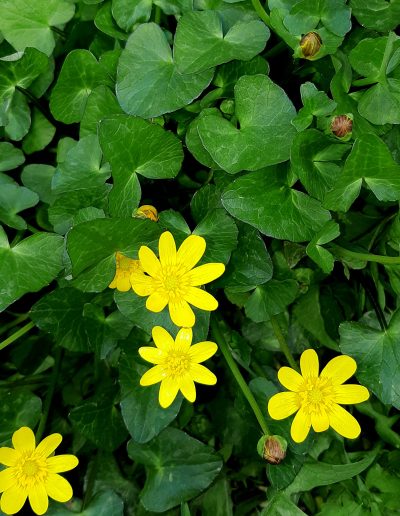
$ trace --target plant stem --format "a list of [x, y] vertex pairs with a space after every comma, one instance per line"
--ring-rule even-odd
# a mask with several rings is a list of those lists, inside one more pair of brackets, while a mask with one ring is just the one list
[[375, 262], [388, 265], [400, 265], [400, 256], [396, 257], [387, 256], [383, 255], [379, 255], [368, 253], [362, 253], [351, 251], [336, 245], [335, 245], [330, 248], [337, 256], [341, 257], [346, 258], [346, 257], [353, 258], [365, 261]]
[[154, 19], [154, 23], [158, 24], [159, 26], [161, 19], [161, 8], [158, 6], [155, 7]]
[[4, 325], [0, 328], [0, 335], [1, 335], [6, 332], [13, 327], [18, 325], [29, 317], [29, 315], [27, 314], [23, 314], [18, 316], [14, 319], [14, 320]]
[[281, 41], [278, 43], [270, 49], [264, 54], [267, 59], [270, 58], [274, 57], [284, 51], [287, 47], [286, 43], [283, 41]]
[[66, 33], [62, 30], [54, 26], [51, 26], [50, 28], [53, 32], [57, 34], [64, 40], [68, 39]]
[[35, 326], [35, 324], [32, 320], [31, 322], [27, 324], [15, 332], [10, 336], [1, 342], [0, 343], [0, 350], [4, 349], [4, 348], [18, 339], [26, 333]]
[[93, 491], [95, 483], [96, 475], [97, 472], [98, 454], [96, 454], [93, 461], [91, 462], [89, 471], [88, 476], [88, 480], [87, 482], [85, 495], [83, 500], [82, 505], [81, 511], [83, 512], [87, 507], [93, 495]]
[[261, 20], [269, 27], [270, 27], [270, 18], [262, 6], [259, 0], [252, 0], [252, 4], [254, 9], [257, 13]]
[[49, 386], [46, 397], [44, 402], [43, 411], [36, 434], [36, 439], [38, 443], [41, 440], [47, 421], [57, 382], [60, 369], [61, 362], [63, 354], [63, 348], [57, 347], [54, 364]]
[[289, 364], [294, 370], [298, 371], [298, 366], [294, 358], [282, 333], [281, 329], [277, 320], [275, 316], [271, 315], [270, 318], [271, 325], [275, 335], [279, 343], [281, 351], [285, 356]]
[[270, 433], [265, 419], [260, 408], [255, 399], [251, 391], [243, 377], [236, 363], [233, 358], [223, 335], [220, 329], [218, 322], [213, 315], [211, 318], [211, 330], [214, 338], [226, 361], [228, 366], [236, 380], [243, 394], [251, 407], [264, 435], [268, 436]]

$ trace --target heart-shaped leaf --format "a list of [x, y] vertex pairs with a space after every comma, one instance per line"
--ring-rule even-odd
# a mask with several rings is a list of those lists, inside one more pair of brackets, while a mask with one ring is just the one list
[[154, 117], [177, 110], [191, 103], [210, 84], [213, 74], [212, 68], [196, 74], [181, 74], [176, 67], [166, 36], [160, 27], [152, 22], [138, 27], [128, 40], [119, 62], [116, 89], [118, 101], [126, 113], [148, 118]]
[[284, 91], [269, 78], [261, 75], [245, 76], [239, 79], [235, 87], [235, 114], [240, 127], [234, 125], [219, 114], [211, 113], [199, 118], [197, 124], [198, 133], [205, 148], [216, 163], [229, 173], [236, 173], [242, 170], [257, 170], [265, 166], [285, 161], [289, 158], [290, 148], [296, 131], [291, 122], [296, 113], [294, 106]]
[[386, 32], [394, 29], [400, 25], [400, 0], [392, 0], [389, 2], [385, 0], [368, 0], [368, 3], [364, 0], [350, 0], [350, 6], [353, 14], [361, 26], [381, 32]]
[[26, 209], [35, 206], [39, 201], [38, 195], [27, 188], [12, 184], [5, 184], [1, 186], [0, 193], [0, 221], [11, 227], [21, 230], [27, 227], [26, 223], [22, 217], [16, 214]]
[[6, 171], [14, 169], [23, 163], [24, 163], [25, 159], [24, 155], [21, 150], [15, 147], [9, 142], [0, 142], [0, 172]]

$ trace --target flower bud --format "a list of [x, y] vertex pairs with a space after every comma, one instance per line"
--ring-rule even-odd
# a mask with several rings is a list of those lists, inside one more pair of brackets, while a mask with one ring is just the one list
[[258, 442], [257, 446], [257, 450], [260, 456], [266, 460], [271, 464], [276, 465], [280, 463], [284, 459], [286, 455], [287, 445], [287, 441], [282, 437], [278, 435], [267, 436], [263, 435]]
[[345, 114], [343, 115], [338, 115], [333, 117], [331, 123], [330, 127], [333, 134], [339, 138], [351, 137], [353, 121], [349, 115]]
[[225, 99], [221, 102], [220, 106], [220, 110], [225, 114], [230, 115], [234, 114], [235, 110], [235, 104], [234, 100], [230, 99]]
[[304, 58], [308, 59], [312, 58], [317, 54], [321, 47], [322, 41], [318, 33], [314, 32], [309, 32], [302, 37], [300, 41], [300, 47]]
[[134, 217], [143, 219], [147, 218], [153, 221], [157, 222], [159, 217], [158, 218], [158, 213], [156, 208], [154, 206], [150, 205], [141, 205], [137, 210], [134, 216]]

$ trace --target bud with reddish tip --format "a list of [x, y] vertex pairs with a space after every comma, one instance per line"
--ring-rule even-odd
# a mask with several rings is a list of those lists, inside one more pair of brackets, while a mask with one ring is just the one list
[[337, 137], [343, 139], [343, 138], [350, 139], [352, 132], [353, 120], [351, 115], [346, 114], [342, 115], [337, 115], [332, 118], [330, 128], [332, 133]]
[[158, 218], [158, 213], [156, 208], [154, 206], [150, 205], [143, 205], [139, 207], [134, 215], [136, 218], [140, 218], [144, 219], [147, 218], [153, 221], [157, 222], [159, 217]]
[[322, 45], [322, 41], [318, 33], [314, 32], [309, 32], [302, 37], [300, 41], [300, 46], [302, 53], [303, 57], [309, 59], [313, 58], [319, 51]]
[[263, 435], [258, 442], [257, 446], [257, 450], [260, 456], [266, 460], [271, 464], [276, 465], [280, 463], [284, 459], [286, 455], [287, 445], [287, 441], [282, 437], [278, 435], [267, 436]]

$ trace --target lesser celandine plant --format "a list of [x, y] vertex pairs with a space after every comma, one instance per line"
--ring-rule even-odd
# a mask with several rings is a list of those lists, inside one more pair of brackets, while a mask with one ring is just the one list
[[5, 514], [94, 515], [232, 516], [397, 514], [400, 503], [399, 431], [400, 385], [400, 311], [400, 117], [399, 0], [148, 0], [0, 0], [0, 512]]

